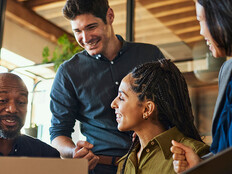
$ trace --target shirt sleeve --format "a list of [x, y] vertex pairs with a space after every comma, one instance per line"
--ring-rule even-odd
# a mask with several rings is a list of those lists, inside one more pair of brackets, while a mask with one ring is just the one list
[[232, 105], [232, 81], [230, 81], [227, 86], [224, 106], [221, 113], [216, 125], [215, 133], [213, 137], [213, 141], [211, 147], [211, 152], [213, 152], [215, 154], [222, 151], [223, 150], [232, 146]]
[[73, 126], [74, 127], [77, 115], [77, 101], [75, 91], [69, 78], [65, 76], [67, 74], [65, 70], [62, 65], [61, 65], [56, 74], [51, 91], [50, 95], [51, 99], [50, 104], [50, 109], [52, 113], [51, 126], [49, 130], [50, 132], [50, 136], [51, 142], [55, 137], [60, 136], [66, 136], [71, 138], [71, 133], [74, 132]]
[[224, 127], [224, 131], [226, 139], [224, 143], [228, 144], [227, 145], [227, 147], [231, 147], [232, 145], [232, 78], [231, 76], [230, 81], [227, 86], [226, 97], [226, 99], [225, 104], [220, 117], [224, 118], [225, 122]]

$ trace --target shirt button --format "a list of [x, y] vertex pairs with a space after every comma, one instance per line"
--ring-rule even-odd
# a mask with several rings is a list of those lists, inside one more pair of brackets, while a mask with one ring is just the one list
[[116, 81], [115, 84], [118, 85], [120, 83]]
[[151, 144], [152, 145], [156, 144], [152, 141]]
[[149, 151], [150, 153], [150, 149], [146, 149], [147, 154]]
[[113, 60], [112, 62], [111, 60], [111, 64], [114, 64]]

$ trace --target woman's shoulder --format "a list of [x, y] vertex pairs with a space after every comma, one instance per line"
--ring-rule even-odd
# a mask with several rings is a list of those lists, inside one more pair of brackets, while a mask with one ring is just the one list
[[206, 144], [203, 142], [187, 137], [183, 137], [180, 142], [187, 146], [191, 147], [195, 152], [196, 153], [200, 156], [202, 156], [210, 152], [210, 146]]

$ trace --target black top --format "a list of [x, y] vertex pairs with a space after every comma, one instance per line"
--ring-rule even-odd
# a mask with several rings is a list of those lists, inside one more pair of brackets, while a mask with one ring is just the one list
[[81, 133], [86, 136], [88, 142], [94, 145], [93, 152], [97, 155], [122, 156], [127, 152], [131, 142], [131, 136], [129, 132], [118, 132], [115, 111], [109, 106], [118, 93], [118, 88], [123, 77], [137, 65], [147, 62], [155, 61], [164, 57], [160, 50], [156, 46], [149, 44], [125, 42], [120, 36], [117, 36], [120, 41], [122, 41], [123, 45], [117, 56], [111, 61], [102, 55], [98, 54], [94, 56], [90, 56], [87, 51], [83, 51], [75, 55], [69, 60], [63, 63], [59, 68], [55, 77], [51, 92], [51, 103], [50, 108], [53, 114], [51, 128], [50, 127], [51, 140], [58, 136], [64, 136], [71, 137], [71, 133], [75, 130], [73, 129], [76, 119], [81, 122]]
[[[8, 156], [16, 156], [35, 157], [60, 157], [60, 155], [58, 151], [49, 145], [37, 139], [35, 139], [26, 135], [20, 135], [20, 136], [16, 138], [12, 149]], [[0, 152], [0, 156], [3, 156], [2, 152], [1, 154]]]

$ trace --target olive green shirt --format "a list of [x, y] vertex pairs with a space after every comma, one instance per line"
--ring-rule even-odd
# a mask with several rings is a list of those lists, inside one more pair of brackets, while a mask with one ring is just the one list
[[[139, 143], [132, 151], [129, 156], [127, 161], [125, 170], [124, 174], [175, 174], [173, 167], [173, 164], [172, 153], [170, 149], [172, 145], [170, 140], [175, 140], [184, 144], [192, 148], [200, 157], [203, 155], [207, 154], [209, 151], [209, 146], [205, 144], [204, 143], [185, 136], [175, 127], [172, 128], [160, 134], [152, 139], [143, 150], [141, 154], [140, 160], [138, 163], [137, 156], [137, 152], [139, 151], [140, 145]], [[126, 156], [124, 156], [117, 162], [119, 163], [118, 168], [117, 174], [120, 174]]]

